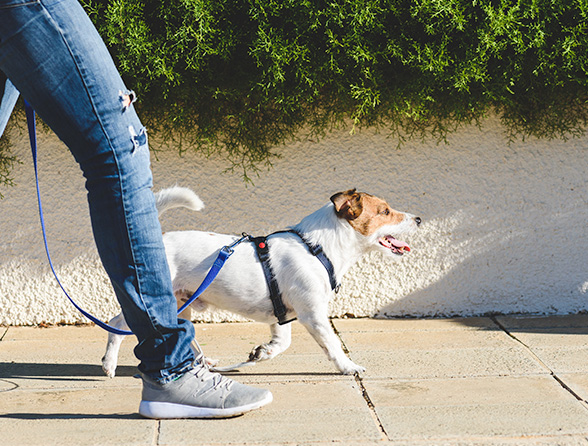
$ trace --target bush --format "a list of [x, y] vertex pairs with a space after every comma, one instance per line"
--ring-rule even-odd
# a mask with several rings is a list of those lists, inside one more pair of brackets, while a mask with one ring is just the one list
[[[10, 139], [6, 136], [1, 138], [0, 139], [0, 184], [4, 184], [9, 186], [13, 185], [13, 181], [11, 175], [10, 176], [14, 164], [18, 162], [15, 156], [12, 155], [10, 149]], [[0, 189], [0, 199], [4, 198], [3, 197], [2, 191]]]
[[169, 144], [181, 143], [182, 151], [191, 145], [207, 153], [222, 152], [237, 166], [249, 169], [269, 161], [276, 146], [295, 137], [302, 128], [319, 135], [339, 124], [387, 129], [404, 138], [433, 136], [441, 139], [461, 124], [476, 122], [491, 108], [498, 113], [511, 136], [566, 137], [584, 133], [587, 121], [588, 61], [588, 1], [576, 0], [246, 0], [82, 0], [112, 52], [127, 83], [138, 93], [140, 114], [153, 133]]

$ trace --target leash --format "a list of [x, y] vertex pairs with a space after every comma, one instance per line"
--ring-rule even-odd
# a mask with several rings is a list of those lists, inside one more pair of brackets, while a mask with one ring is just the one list
[[[47, 238], [42, 206], [38, 175], [37, 158], [37, 145], [35, 115], [34, 108], [25, 100], [25, 108], [29, 137], [32, 153], [36, 185], [38, 208], [45, 249], [51, 271], [60, 287], [66, 296], [76, 309], [87, 318], [103, 329], [114, 334], [123, 335], [132, 335], [133, 331], [122, 330], [105, 323], [86, 311], [77, 304], [67, 292], [58, 277], [53, 265], [48, 246]], [[213, 282], [228, 258], [232, 255], [234, 247], [250, 236], [243, 234], [243, 236], [230, 245], [222, 247], [217, 257], [201, 285], [185, 304], [178, 311], [178, 315], [204, 292], [209, 285]]]
[[[275, 282], [269, 263], [269, 256], [267, 250], [267, 238], [278, 233], [295, 233], [307, 247], [312, 255], [318, 258], [328, 272], [332, 290], [338, 291], [339, 285], [336, 279], [333, 266], [320, 245], [310, 244], [301, 233], [293, 229], [284, 231], [279, 231], [264, 237], [255, 238], [245, 233], [238, 239], [231, 244], [221, 248], [218, 255], [202, 283], [189, 299], [178, 309], [178, 315], [183, 311], [207, 289], [217, 276], [227, 260], [234, 252], [234, 247], [246, 240], [254, 243], [263, 266], [275, 311], [280, 324], [288, 323], [295, 319], [285, 320], [287, 311], [281, 299], [281, 295], [276, 282], [274, 287], [270, 282]], [[133, 335], [132, 331], [122, 330], [112, 326], [100, 320], [79, 306], [67, 292], [57, 275], [50, 255], [43, 213], [38, 174], [36, 126], [34, 108], [25, 100], [25, 111], [34, 167], [38, 208], [45, 249], [50, 268], [59, 286], [68, 299], [79, 312], [98, 326], [111, 333], [119, 335]], [[255, 365], [257, 361], [250, 360], [244, 362], [225, 367], [210, 367], [212, 371], [223, 372], [235, 370], [242, 367]], [[202, 348], [195, 342], [197, 350], [202, 354]]]
[[214, 280], [227, 260], [234, 252], [233, 248], [245, 240], [249, 238], [249, 234], [243, 233], [241, 238], [232, 243], [231, 245], [225, 246], [220, 250], [218, 255], [207, 275], [200, 286], [194, 293], [178, 310], [178, 315], [203, 293]]

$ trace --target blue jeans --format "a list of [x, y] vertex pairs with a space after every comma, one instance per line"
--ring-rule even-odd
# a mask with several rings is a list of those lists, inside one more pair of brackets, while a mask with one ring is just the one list
[[134, 353], [140, 361], [139, 369], [152, 379], [163, 383], [172, 380], [191, 367], [194, 357], [190, 344], [194, 335], [194, 328], [189, 321], [178, 319], [154, 196], [151, 190], [152, 184], [147, 137], [132, 105], [134, 94], [126, 88], [103, 42], [81, 6], [74, 0], [0, 0], [0, 68], [41, 117], [68, 147], [81, 168], [85, 177], [94, 236], [102, 262], [111, 281], [127, 322], [139, 341]]

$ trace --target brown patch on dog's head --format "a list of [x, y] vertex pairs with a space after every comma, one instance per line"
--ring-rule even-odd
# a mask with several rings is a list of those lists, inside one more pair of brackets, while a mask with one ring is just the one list
[[363, 209], [361, 197], [361, 194], [356, 192], [356, 189], [352, 189], [347, 191], [338, 193], [332, 196], [330, 199], [334, 204], [336, 213], [340, 218], [344, 218], [350, 221], [356, 219], [361, 214]]
[[354, 189], [338, 193], [330, 197], [335, 207], [335, 211], [338, 217], [346, 219], [354, 229], [363, 235], [367, 236], [373, 234], [376, 230], [385, 225], [395, 225], [401, 223], [404, 218], [404, 214], [393, 209], [383, 200], [374, 196], [364, 193], [359, 193]]

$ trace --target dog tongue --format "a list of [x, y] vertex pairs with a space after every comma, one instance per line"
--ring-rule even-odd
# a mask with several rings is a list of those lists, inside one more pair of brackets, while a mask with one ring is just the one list
[[391, 236], [386, 236], [385, 239], [391, 246], [392, 247], [396, 248], [402, 251], [403, 250], [409, 252], [410, 248], [407, 243], [406, 243]]

